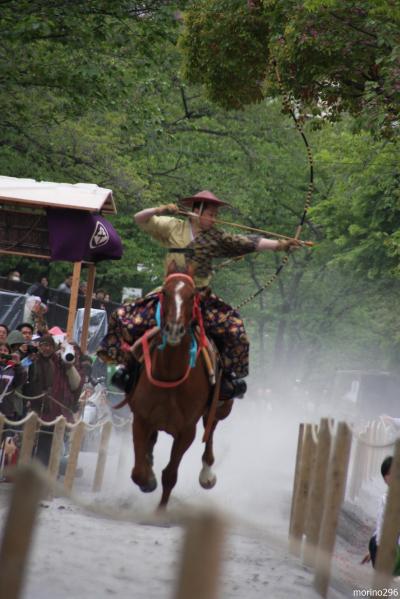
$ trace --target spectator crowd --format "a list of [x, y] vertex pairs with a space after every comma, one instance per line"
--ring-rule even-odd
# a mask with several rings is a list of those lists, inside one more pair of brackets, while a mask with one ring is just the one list
[[[25, 321], [20, 323], [12, 330], [0, 319], [0, 411], [12, 424], [7, 423], [4, 427], [0, 441], [0, 480], [8, 480], [1, 476], [2, 467], [16, 463], [21, 442], [21, 420], [31, 412], [35, 412], [45, 423], [50, 423], [60, 416], [64, 416], [68, 422], [73, 423], [81, 418], [84, 406], [80, 398], [89, 396], [86, 388], [91, 379], [92, 361], [90, 356], [82, 353], [78, 344], [67, 342], [65, 333], [56, 326], [49, 330], [46, 321], [48, 278], [43, 276], [28, 288], [26, 304], [29, 308], [24, 314]], [[42, 425], [36, 437], [34, 455], [46, 466], [49, 462], [54, 424]], [[70, 273], [59, 286], [57, 291], [71, 293], [72, 276]], [[21, 273], [16, 268], [8, 272], [7, 277], [9, 281], [21, 281]], [[109, 295], [102, 289], [98, 289], [93, 298], [105, 302], [109, 301]], [[85, 284], [81, 284], [79, 292], [85, 294]], [[64, 474], [62, 462], [59, 474]]]

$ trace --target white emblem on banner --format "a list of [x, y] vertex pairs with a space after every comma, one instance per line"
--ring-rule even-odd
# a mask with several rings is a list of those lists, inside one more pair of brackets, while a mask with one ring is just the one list
[[95, 229], [90, 241], [89, 245], [90, 249], [95, 249], [99, 247], [104, 246], [109, 240], [109, 234], [107, 230], [103, 224], [97, 220]]

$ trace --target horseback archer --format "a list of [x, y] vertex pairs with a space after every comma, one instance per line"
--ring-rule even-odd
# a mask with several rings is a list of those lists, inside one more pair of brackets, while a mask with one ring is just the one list
[[[231, 258], [254, 252], [267, 251], [288, 251], [303, 244], [297, 239], [271, 239], [256, 235], [242, 235], [232, 234], [217, 228], [215, 224], [219, 210], [231, 206], [226, 202], [221, 200], [209, 191], [205, 190], [181, 200], [180, 204], [190, 210], [188, 218], [177, 218], [182, 211], [176, 204], [169, 204], [158, 207], [145, 209], [135, 214], [135, 223], [162, 246], [170, 250], [166, 257], [166, 267], [174, 260], [178, 266], [189, 262], [195, 269], [194, 282], [201, 295], [201, 309], [206, 332], [214, 341], [219, 351], [223, 368], [220, 395], [220, 400], [228, 400], [243, 396], [247, 388], [244, 378], [249, 374], [249, 342], [242, 319], [237, 311], [211, 291], [210, 285], [212, 274], [212, 262], [214, 258]], [[103, 340], [99, 354], [103, 359], [125, 363], [130, 374], [124, 378], [125, 391], [131, 391], [136, 382], [139, 371], [139, 367], [132, 355], [127, 356], [126, 350], [150, 328], [156, 325], [157, 294], [151, 293], [146, 297], [121, 307], [110, 318], [108, 334]], [[173, 252], [178, 250], [187, 249], [185, 253]]]

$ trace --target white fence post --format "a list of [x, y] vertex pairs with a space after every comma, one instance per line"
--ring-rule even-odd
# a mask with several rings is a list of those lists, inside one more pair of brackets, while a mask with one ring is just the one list
[[102, 485], [104, 476], [105, 467], [107, 455], [107, 451], [112, 430], [112, 422], [108, 421], [103, 425], [101, 435], [97, 460], [95, 473], [92, 490], [93, 492], [97, 492], [101, 490]]

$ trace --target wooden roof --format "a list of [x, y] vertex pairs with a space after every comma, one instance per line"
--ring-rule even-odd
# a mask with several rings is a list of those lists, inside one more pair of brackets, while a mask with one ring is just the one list
[[34, 208], [54, 208], [75, 209], [106, 214], [116, 214], [116, 209], [111, 190], [99, 187], [94, 184], [79, 183], [75, 184], [49, 182], [0, 176], [0, 203], [10, 204]]

